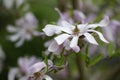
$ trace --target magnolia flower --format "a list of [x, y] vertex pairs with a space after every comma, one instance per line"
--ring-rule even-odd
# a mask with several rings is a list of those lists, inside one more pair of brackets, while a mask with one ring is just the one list
[[0, 47], [0, 73], [2, 70], [3, 64], [4, 58], [5, 60], [5, 55], [2, 49], [1, 44]]
[[21, 46], [24, 42], [26, 39], [28, 41], [32, 39], [33, 36], [38, 36], [42, 35], [42, 33], [37, 31], [36, 28], [37, 30], [38, 22], [34, 15], [30, 12], [28, 13], [23, 17], [17, 20], [16, 22], [16, 26], [15, 27], [11, 25], [7, 26], [7, 28], [8, 32], [13, 33], [15, 33], [7, 38], [13, 42], [18, 42], [16, 43], [16, 47], [17, 47]]
[[[52, 78], [47, 75], [46, 74], [47, 65], [43, 62], [40, 62], [36, 63], [29, 68], [29, 73], [31, 76], [30, 75], [29, 80], [45, 80], [43, 79], [48, 80], [52, 80]], [[52, 61], [48, 60], [48, 71], [53, 65]]]
[[[107, 43], [109, 42], [103, 37], [102, 33], [98, 32], [99, 31], [93, 30], [97, 27], [106, 27], [108, 25], [109, 21], [108, 17], [105, 17], [103, 20], [98, 23], [94, 24], [79, 24], [75, 26], [72, 25], [65, 21], [62, 21], [62, 26], [50, 25], [51, 24], [46, 25], [44, 29], [43, 30], [47, 36], [52, 36], [54, 34], [59, 34], [58, 36], [54, 38], [56, 41], [58, 45], [59, 45], [63, 44], [66, 40], [70, 40], [70, 48], [72, 48], [75, 52], [79, 52], [80, 51], [80, 47], [78, 45], [78, 41], [80, 37], [84, 37], [88, 40], [87, 41], [93, 44], [98, 45], [97, 41], [95, 39], [90, 33], [93, 32], [97, 33], [101, 40]], [[62, 33], [63, 32], [65, 33]]]
[[35, 63], [40, 61], [40, 60], [33, 56], [33, 57], [28, 58], [28, 57], [19, 58], [18, 61], [18, 63], [19, 67], [17, 67], [11, 68], [8, 74], [8, 80], [15, 80], [16, 77], [18, 80], [27, 80], [28, 78], [28, 71], [29, 73], [28, 68], [34, 64]]

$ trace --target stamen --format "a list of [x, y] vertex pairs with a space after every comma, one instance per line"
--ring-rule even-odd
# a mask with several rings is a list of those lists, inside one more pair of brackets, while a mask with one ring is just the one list
[[75, 35], [77, 35], [81, 32], [80, 31], [77, 26], [78, 25], [75, 25], [75, 29], [73, 31]]

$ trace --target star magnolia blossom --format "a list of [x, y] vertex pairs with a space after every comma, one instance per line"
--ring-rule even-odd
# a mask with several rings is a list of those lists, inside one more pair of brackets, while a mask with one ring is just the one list
[[[78, 45], [78, 41], [81, 36], [84, 36], [87, 40], [89, 42], [93, 44], [98, 45], [97, 41], [96, 41], [92, 35], [89, 33], [93, 32], [97, 33], [101, 40], [107, 43], [109, 42], [103, 37], [102, 33], [98, 32], [99, 31], [93, 30], [97, 27], [106, 27], [108, 25], [109, 21], [108, 17], [105, 17], [103, 20], [98, 23], [94, 24], [79, 24], [75, 26], [72, 25], [65, 21], [62, 21], [62, 26], [50, 25], [51, 24], [46, 25], [44, 29], [43, 30], [47, 36], [52, 36], [54, 34], [59, 34], [58, 36], [54, 38], [56, 41], [58, 45], [59, 45], [63, 44], [66, 40], [70, 40], [70, 48], [72, 48], [75, 52], [79, 52], [80, 51], [80, 47]], [[63, 32], [65, 33], [62, 33]]]
[[28, 68], [34, 64], [35, 63], [40, 61], [40, 60], [33, 56], [34, 57], [27, 58], [29, 57], [23, 57], [18, 59], [18, 63], [19, 67], [17, 67], [11, 68], [8, 74], [8, 80], [15, 80], [16, 77], [18, 80], [27, 80], [28, 78]]
[[37, 30], [38, 22], [34, 15], [30, 12], [28, 13], [24, 16], [24, 17], [19, 19], [19, 20], [16, 21], [16, 26], [15, 27], [11, 25], [7, 26], [8, 33], [9, 32], [14, 33], [14, 34], [8, 37], [8, 39], [14, 42], [16, 42], [17, 40], [16, 47], [17, 47], [21, 46], [24, 42], [26, 40], [31, 40], [33, 36], [38, 36], [42, 35], [42, 33], [37, 31], [36, 28]]
[[[47, 65], [43, 62], [40, 62], [36, 63], [29, 68], [29, 74], [32, 76], [28, 78], [30, 79], [28, 80], [45, 80], [43, 79], [48, 80], [52, 80], [52, 78], [47, 75], [46, 76], [46, 71]], [[53, 65], [52, 61], [48, 60], [48, 71]]]

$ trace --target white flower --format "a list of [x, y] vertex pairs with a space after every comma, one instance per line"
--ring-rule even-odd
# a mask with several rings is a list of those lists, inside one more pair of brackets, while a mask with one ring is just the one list
[[[46, 71], [47, 65], [43, 62], [40, 62], [36, 63], [29, 68], [29, 73], [31, 76], [29, 80], [44, 80], [42, 79], [48, 80], [52, 80], [52, 78], [47, 75], [46, 76]], [[48, 69], [53, 66], [53, 64], [49, 59], [48, 62]]]
[[17, 47], [21, 46], [24, 42], [26, 39], [27, 41], [32, 39], [33, 36], [38, 36], [42, 35], [42, 33], [37, 31], [38, 30], [36, 30], [38, 26], [38, 22], [34, 15], [30, 12], [28, 13], [24, 16], [24, 17], [17, 20], [16, 22], [16, 26], [15, 27], [11, 25], [7, 26], [8, 33], [9, 32], [14, 33], [14, 34], [8, 37], [8, 39], [14, 42], [18, 42], [16, 43], [16, 47]]
[[[106, 27], [108, 25], [109, 21], [108, 17], [105, 17], [103, 20], [98, 23], [94, 24], [81, 24], [74, 26], [65, 21], [62, 21], [62, 27], [53, 25], [54, 26], [50, 25], [46, 25], [46, 27], [42, 30], [44, 31], [46, 35], [51, 36], [57, 32], [58, 31], [59, 31], [59, 35], [56, 37], [55, 38], [56, 41], [58, 45], [59, 45], [63, 44], [66, 40], [70, 40], [70, 48], [72, 48], [75, 52], [79, 52], [80, 51], [80, 47], [78, 45], [78, 39], [82, 36], [84, 36], [88, 41], [89, 42], [93, 44], [99, 45], [98, 44], [97, 42], [92, 35], [89, 33], [93, 32], [97, 33], [101, 40], [107, 43], [109, 42], [103, 37], [102, 33], [99, 32], [95, 30], [94, 29], [99, 26], [102, 27]], [[51, 32], [49, 29], [51, 29], [52, 28]], [[65, 33], [62, 33], [63, 32]]]
[[8, 74], [8, 80], [15, 80], [16, 77], [18, 80], [27, 80], [28, 78], [28, 68], [34, 64], [35, 63], [40, 61], [40, 60], [33, 56], [33, 57], [28, 58], [28, 57], [19, 58], [18, 61], [18, 63], [19, 67], [17, 67], [11, 68]]
[[3, 64], [4, 58], [5, 60], [5, 55], [2, 49], [1, 44], [0, 47], [0, 73], [2, 70]]

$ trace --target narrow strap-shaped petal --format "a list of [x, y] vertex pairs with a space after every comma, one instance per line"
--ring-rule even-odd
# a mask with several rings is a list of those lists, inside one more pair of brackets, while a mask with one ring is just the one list
[[13, 42], [18, 40], [21, 36], [21, 34], [17, 33], [16, 34], [6, 37]]
[[93, 30], [87, 30], [89, 31], [97, 33], [100, 39], [104, 42], [109, 43], [104, 37], [101, 32], [100, 32]]
[[17, 32], [19, 30], [17, 28], [11, 25], [8, 25], [7, 27], [7, 31], [10, 32]]
[[37, 72], [42, 72], [42, 70], [45, 71], [46, 64], [43, 62], [38, 62], [36, 63], [29, 68], [28, 70], [28, 74], [33, 74]]
[[55, 34], [55, 33], [58, 34], [62, 31], [61, 30], [60, 26], [58, 26], [49, 24], [47, 25], [46, 25], [44, 29], [42, 29], [45, 33], [47, 36], [51, 36]]
[[55, 39], [58, 44], [59, 45], [60, 45], [67, 39], [72, 35], [64, 34], [62, 34], [56, 37], [55, 38]]
[[71, 41], [70, 46], [75, 52], [79, 52], [80, 50], [79, 46], [78, 45], [78, 38], [80, 37], [76, 36], [73, 36], [73, 39]]
[[103, 17], [105, 18], [98, 23], [94, 24], [90, 24], [86, 27], [88, 28], [92, 28], [101, 27], [106, 27], [109, 23], [109, 17], [107, 16], [105, 17]]
[[59, 47], [59, 46], [55, 40], [53, 40], [48, 48], [48, 51], [53, 52], [55, 52]]
[[20, 75], [19, 71], [20, 72], [18, 68], [14, 68], [10, 69], [10, 70], [8, 74], [8, 80], [15, 80], [15, 78], [19, 73]]
[[88, 33], [84, 33], [84, 35], [88, 41], [89, 42], [93, 44], [98, 45], [97, 41], [95, 39], [92, 35]]
[[64, 21], [61, 22], [62, 26], [64, 27], [68, 27], [72, 29], [73, 27], [74, 29], [73, 25], [64, 20]]
[[72, 29], [68, 26], [69, 27], [63, 27], [60, 29], [64, 32], [69, 33], [67, 34], [72, 34], [73, 33]]
[[21, 37], [19, 41], [14, 45], [17, 47], [18, 47], [22, 46], [23, 42], [24, 44], [25, 38]]

